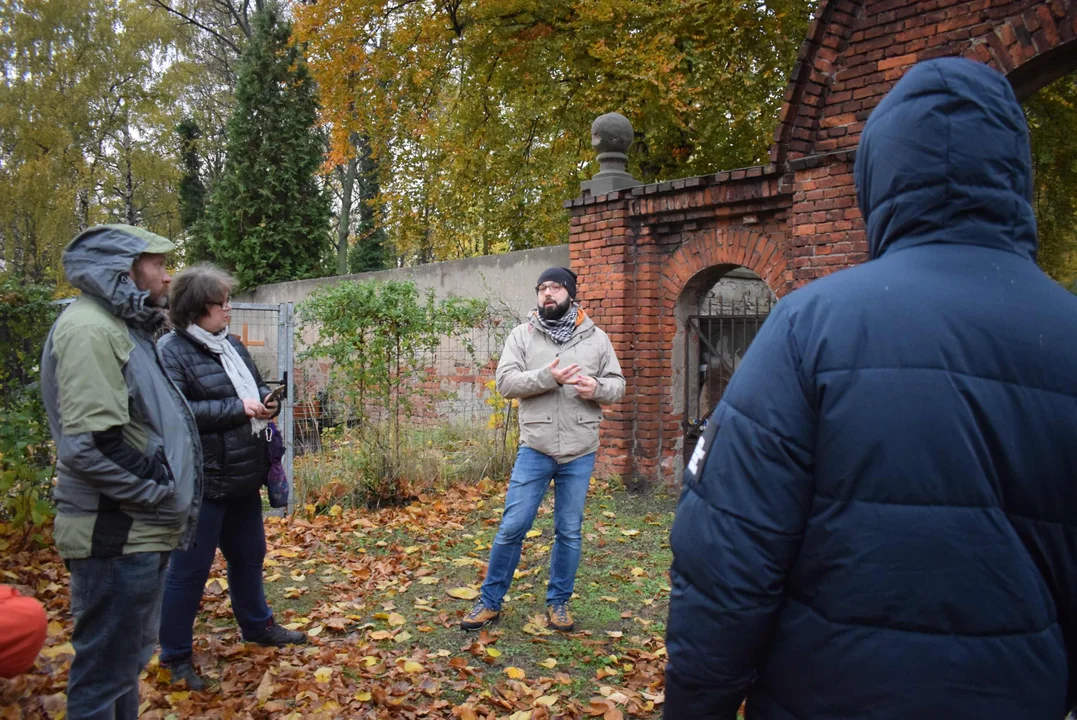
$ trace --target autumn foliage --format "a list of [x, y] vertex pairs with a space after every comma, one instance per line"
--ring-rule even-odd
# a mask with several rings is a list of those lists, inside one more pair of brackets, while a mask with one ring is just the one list
[[[461, 633], [457, 623], [477, 594], [505, 489], [502, 483], [484, 483], [420, 498], [408, 506], [361, 513], [336, 507], [320, 515], [301, 512], [291, 519], [267, 518], [266, 590], [278, 622], [309, 634], [310, 645], [279, 649], [243, 644], [231, 615], [223, 563], [218, 562], [207, 585], [196, 635], [194, 660], [210, 685], [203, 693], [172, 685], [155, 658], [141, 679], [142, 718], [222, 717], [229, 718], [432, 718], [542, 720], [546, 718], [655, 718], [661, 713], [665, 651], [662, 637], [668, 598], [668, 533], [674, 498], [629, 496], [600, 484], [593, 485], [584, 530], [586, 541], [574, 605], [582, 627], [567, 637], [544, 628], [542, 608], [552, 532], [552, 506], [546, 503], [528, 539], [502, 623], [481, 633]], [[62, 717], [66, 678], [72, 654], [67, 571], [52, 550], [0, 552], [0, 576], [45, 603], [50, 619], [47, 644], [31, 673], [0, 685], [0, 718]]]
[[638, 133], [630, 170], [643, 182], [695, 175], [756, 163], [766, 155], [790, 68], [810, 17], [810, 0], [744, 3], [721, 0], [503, 0], [465, 1], [326, 0], [296, 6], [296, 36], [307, 43], [309, 64], [321, 90], [322, 115], [332, 138], [332, 165], [354, 155], [354, 136], [366, 137], [381, 174], [380, 208], [400, 258], [420, 262], [519, 249], [566, 241], [568, 225], [560, 203], [579, 194], [579, 180], [596, 172], [588, 129], [594, 117], [618, 110], [632, 121]]

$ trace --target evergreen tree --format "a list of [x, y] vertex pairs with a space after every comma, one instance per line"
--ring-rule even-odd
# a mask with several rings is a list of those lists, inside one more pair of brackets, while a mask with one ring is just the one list
[[179, 185], [179, 215], [181, 224], [188, 236], [188, 240], [185, 248], [188, 261], [193, 262], [206, 258], [209, 252], [202, 237], [194, 233], [198, 224], [205, 216], [205, 187], [201, 178], [202, 164], [198, 151], [198, 141], [201, 136], [200, 128], [194, 120], [187, 117], [175, 128], [178, 136], [183, 175]]
[[228, 123], [227, 155], [223, 176], [213, 186], [205, 218], [198, 231], [211, 259], [233, 271], [241, 289], [265, 283], [312, 277], [320, 274], [329, 246], [330, 205], [316, 177], [323, 160], [324, 142], [314, 128], [318, 106], [315, 88], [300, 46], [290, 42], [291, 26], [275, 3], [270, 3], [254, 16], [252, 36], [239, 62], [235, 109]]

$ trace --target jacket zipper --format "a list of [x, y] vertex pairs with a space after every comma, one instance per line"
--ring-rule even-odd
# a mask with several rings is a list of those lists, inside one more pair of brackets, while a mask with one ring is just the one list
[[[556, 411], [553, 418], [557, 426], [556, 431], [558, 452], [560, 455], [562, 442], [562, 429], [560, 426], [561, 419], [564, 415], [564, 409], [563, 407], [564, 399], [560, 391], [557, 394], [557, 402]], [[582, 343], [584, 339], [593, 333], [594, 329], [590, 328], [584, 332], [573, 336], [567, 344], [560, 347], [555, 354], [555, 357], [560, 358], [564, 352]], [[553, 342], [548, 337], [548, 341]], [[560, 390], [563, 385], [558, 388]]]

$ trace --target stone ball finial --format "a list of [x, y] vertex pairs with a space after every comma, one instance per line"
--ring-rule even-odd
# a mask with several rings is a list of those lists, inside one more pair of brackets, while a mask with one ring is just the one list
[[619, 113], [613, 112], [602, 115], [593, 121], [591, 128], [592, 147], [599, 153], [606, 153], [610, 152], [623, 154], [627, 153], [634, 140], [634, 133], [633, 128], [629, 120]]
[[639, 184], [627, 171], [628, 158], [627, 153], [634, 140], [634, 132], [630, 122], [625, 116], [612, 111], [599, 117], [592, 123], [591, 130], [592, 147], [596, 150], [600, 171], [591, 179], [581, 183], [581, 191], [592, 196], [604, 195], [614, 191], [633, 187]]

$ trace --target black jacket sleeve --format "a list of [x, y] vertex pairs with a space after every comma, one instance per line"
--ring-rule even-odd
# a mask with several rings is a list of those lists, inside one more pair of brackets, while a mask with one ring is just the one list
[[162, 448], [153, 456], [149, 456], [139, 451], [123, 440], [122, 427], [115, 426], [103, 431], [93, 432], [94, 442], [99, 451], [110, 460], [123, 469], [140, 478], [153, 480], [160, 485], [167, 485], [172, 478]]

